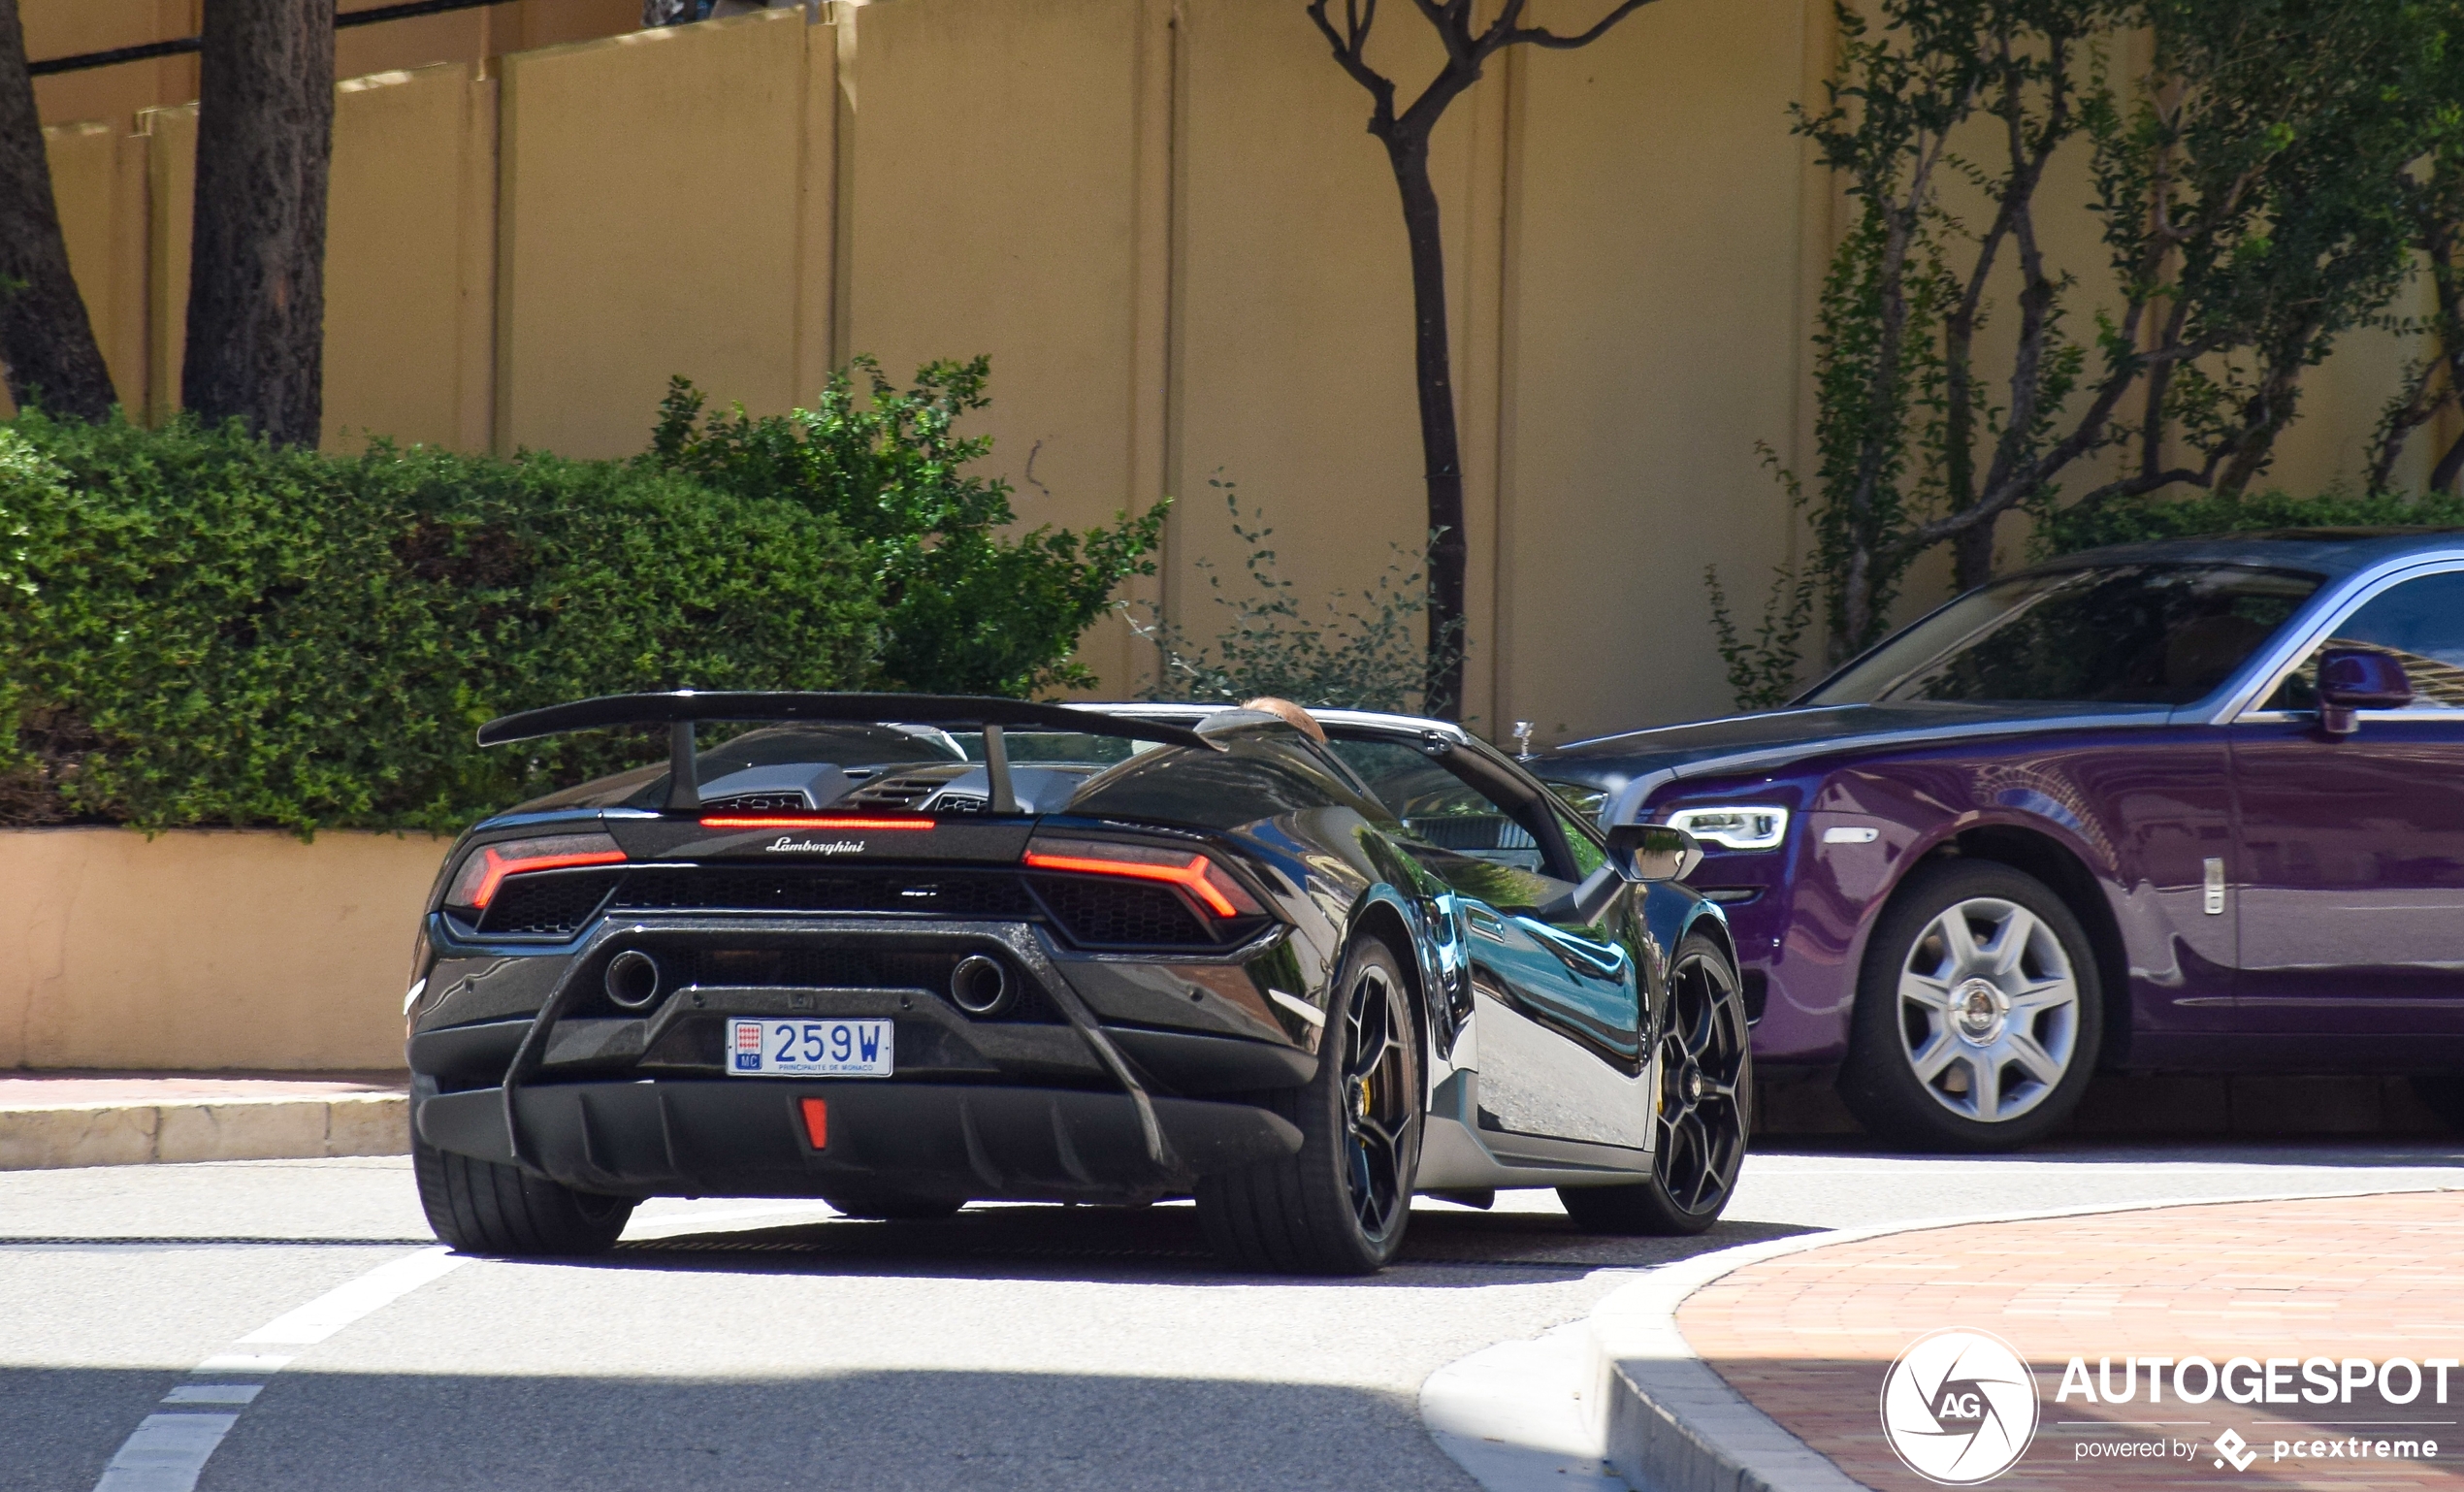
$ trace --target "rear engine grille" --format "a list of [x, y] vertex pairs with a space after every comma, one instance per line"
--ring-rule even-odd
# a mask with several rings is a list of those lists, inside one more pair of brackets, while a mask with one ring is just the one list
[[808, 809], [811, 805], [806, 795], [801, 790], [788, 790], [735, 795], [701, 800], [700, 807], [703, 812], [736, 813], [782, 812]]
[[1215, 938], [1177, 893], [1165, 887], [1091, 877], [1037, 877], [1034, 884], [1038, 894], [1077, 944], [1129, 947], [1212, 947]]
[[728, 910], [744, 911], [925, 913], [962, 917], [1021, 917], [1034, 915], [1035, 905], [1016, 877], [1008, 874], [923, 871], [907, 874], [836, 874], [699, 866], [642, 870], [631, 874], [614, 899], [614, 908], [629, 911]]
[[912, 810], [933, 794], [949, 784], [956, 772], [942, 771], [930, 773], [892, 776], [867, 785], [849, 795], [845, 800], [846, 804], [876, 808]]
[[624, 873], [614, 870], [545, 871], [508, 877], [483, 913], [478, 927], [483, 934], [571, 936], [591, 920]]

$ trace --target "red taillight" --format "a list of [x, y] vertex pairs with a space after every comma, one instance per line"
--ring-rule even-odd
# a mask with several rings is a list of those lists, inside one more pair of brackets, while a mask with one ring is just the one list
[[1227, 918], [1260, 914], [1262, 908], [1242, 885], [1204, 855], [1156, 846], [1142, 846], [1117, 842], [1037, 838], [1023, 855], [1023, 864], [1036, 869], [1122, 877], [1176, 885], [1190, 893], [1218, 917]]
[[699, 819], [700, 827], [721, 829], [764, 828], [864, 830], [927, 830], [936, 827], [936, 821], [928, 818], [882, 818], [794, 816], [772, 815], [768, 816], [713, 816]]
[[466, 860], [446, 899], [447, 906], [475, 911], [486, 909], [507, 876], [545, 870], [620, 863], [628, 858], [609, 835], [590, 832], [502, 842], [485, 846]]
[[826, 1100], [808, 1097], [801, 1100], [800, 1108], [808, 1138], [813, 1149], [817, 1151], [826, 1149], [827, 1132]]

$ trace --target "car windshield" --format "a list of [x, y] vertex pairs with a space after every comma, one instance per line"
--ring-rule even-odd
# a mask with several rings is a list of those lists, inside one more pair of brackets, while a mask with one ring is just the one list
[[[1109, 765], [1129, 760], [1132, 756], [1157, 748], [1155, 744], [1122, 737], [1072, 731], [1009, 730], [1003, 732], [1005, 756], [1015, 764], [1065, 764]], [[951, 736], [969, 761], [982, 762], [986, 759], [985, 738], [981, 731], [956, 731]]]
[[2212, 693], [2279, 630], [2322, 584], [2322, 577], [2305, 572], [2208, 564], [2132, 564], [2015, 576], [1970, 593], [1899, 633], [1796, 702], [1810, 706], [1908, 700], [2188, 704]]

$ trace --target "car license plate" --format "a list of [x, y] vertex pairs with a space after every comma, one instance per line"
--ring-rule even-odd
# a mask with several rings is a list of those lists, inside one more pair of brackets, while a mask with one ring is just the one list
[[744, 1076], [840, 1077], [889, 1076], [892, 1074], [894, 1022], [890, 1020], [735, 1019], [730, 1021], [727, 1072]]

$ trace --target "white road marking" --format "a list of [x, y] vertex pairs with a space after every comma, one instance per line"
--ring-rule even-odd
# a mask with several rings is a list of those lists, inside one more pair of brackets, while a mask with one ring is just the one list
[[203, 1467], [239, 1416], [235, 1413], [150, 1413], [114, 1455], [97, 1484], [96, 1492], [192, 1492]]
[[262, 1384], [191, 1383], [175, 1386], [161, 1402], [170, 1405], [247, 1405], [262, 1391]]
[[[439, 1245], [394, 1259], [243, 1336], [236, 1346], [306, 1346], [320, 1343], [345, 1327], [470, 1261]], [[205, 1465], [239, 1417], [234, 1413], [149, 1413], [109, 1463], [94, 1492], [193, 1492]], [[295, 1360], [292, 1353], [227, 1351], [205, 1358], [191, 1375], [272, 1375]], [[176, 1386], [162, 1402], [173, 1405], [246, 1405], [254, 1401], [264, 1385], [208, 1381]]]
[[439, 1245], [392, 1261], [282, 1316], [239, 1340], [239, 1346], [307, 1346], [320, 1343], [346, 1326], [470, 1261]]

